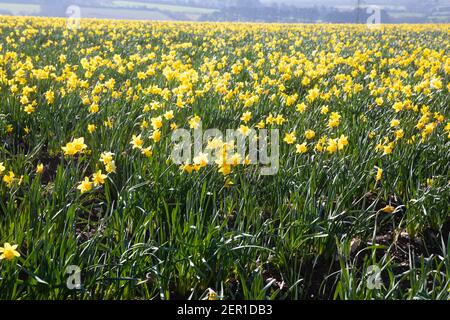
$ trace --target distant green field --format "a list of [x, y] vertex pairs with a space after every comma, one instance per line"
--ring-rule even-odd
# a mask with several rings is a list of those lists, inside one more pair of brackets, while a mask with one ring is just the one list
[[418, 13], [412, 12], [389, 12], [389, 15], [394, 18], [420, 18], [425, 16], [425, 14]]
[[161, 10], [175, 13], [196, 14], [209, 14], [217, 11], [216, 9], [192, 7], [173, 5], [169, 5], [153, 3], [146, 3], [135, 1], [113, 1], [112, 4], [113, 7], [130, 7], [128, 8], [144, 7], [148, 9], [157, 9]]
[[168, 20], [172, 20], [168, 16], [163, 13], [156, 11], [131, 9], [105, 8], [81, 7], [81, 13], [82, 17], [87, 18], [117, 19], [144, 20], [157, 20], [161, 21]]
[[0, 13], [9, 13], [13, 15], [31, 15], [39, 13], [41, 9], [39, 5], [30, 4], [18, 3], [1, 3], [0, 1]]
[[[391, 5], [373, 5], [375, 6], [379, 7], [381, 9], [391, 11], [406, 11], [406, 7], [405, 6]], [[353, 10], [357, 8], [357, 6], [355, 5], [336, 5], [335, 8], [342, 10]], [[372, 5], [368, 4], [364, 4], [359, 7], [363, 9], [370, 8]]]

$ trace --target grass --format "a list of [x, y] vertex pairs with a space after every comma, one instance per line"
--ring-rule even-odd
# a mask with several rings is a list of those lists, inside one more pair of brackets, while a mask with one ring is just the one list
[[[95, 20], [81, 20], [81, 30], [68, 30], [65, 19], [1, 17], [0, 33], [10, 35], [0, 45], [0, 138], [1, 181], [0, 186], [0, 244], [16, 244], [21, 257], [0, 260], [0, 299], [203, 299], [213, 290], [227, 299], [450, 299], [449, 204], [450, 193], [449, 92], [448, 25], [417, 25], [385, 26], [378, 30], [354, 25], [314, 25], [171, 23]], [[253, 127], [263, 119], [266, 127], [280, 129], [280, 164], [278, 174], [262, 177], [257, 164], [232, 166], [230, 174], [224, 175], [217, 164], [196, 167], [191, 174], [170, 160], [172, 124], [188, 129], [195, 115], [200, 116], [204, 128], [240, 128], [244, 111], [252, 111], [248, 126]], [[79, 291], [67, 288], [67, 266], [80, 266], [82, 283]], [[78, 188], [86, 176], [90, 180], [99, 169], [107, 176], [104, 182], [82, 193]], [[65, 155], [62, 148], [79, 136], [85, 139], [76, 155]], [[378, 289], [371, 288], [368, 270], [376, 266], [381, 270]], [[114, 153], [115, 172], [98, 159], [107, 151]], [[334, 151], [330, 146], [344, 135], [349, 143]], [[328, 125], [332, 111], [341, 116], [336, 127]], [[132, 149], [133, 136], [141, 134], [143, 146]], [[286, 133], [296, 132], [295, 144], [283, 142]], [[297, 153], [295, 145], [306, 141], [307, 153]], [[303, 134], [312, 129], [316, 135], [308, 141]], [[145, 156], [141, 148], [152, 147], [152, 156]], [[281, 113], [284, 123], [270, 120]], [[324, 150], [320, 151], [320, 139], [325, 136]], [[390, 124], [394, 118], [401, 121], [396, 127]], [[161, 132], [161, 140], [155, 139], [154, 131]], [[172, 109], [174, 118], [165, 118]], [[396, 136], [401, 128], [405, 136]]]
[[133, 8], [140, 7], [144, 7], [147, 9], [156, 9], [175, 13], [196, 14], [209, 14], [214, 13], [217, 9], [204, 8], [188, 6], [172, 5], [156, 3], [148, 3], [136, 1], [113, 1], [113, 6], [122, 7], [129, 7]]
[[39, 5], [30, 4], [14, 3], [1, 3], [0, 1], [0, 11], [6, 11], [12, 14], [13, 15], [30, 15], [39, 13], [41, 9]]
[[135, 20], [171, 20], [171, 18], [163, 13], [154, 11], [149, 11], [133, 9], [105, 8], [85, 7], [81, 7], [81, 14], [83, 18], [113, 19], [126, 20], [124, 19]]

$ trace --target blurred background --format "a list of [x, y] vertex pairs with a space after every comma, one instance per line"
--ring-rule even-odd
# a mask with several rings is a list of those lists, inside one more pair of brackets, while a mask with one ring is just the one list
[[85, 18], [131, 19], [171, 21], [229, 21], [252, 22], [305, 23], [365, 23], [374, 10], [378, 10], [382, 23], [450, 23], [450, 0], [318, 0], [314, 1], [300, 0], [0, 0], [0, 15], [50, 16], [65, 17], [75, 14]]

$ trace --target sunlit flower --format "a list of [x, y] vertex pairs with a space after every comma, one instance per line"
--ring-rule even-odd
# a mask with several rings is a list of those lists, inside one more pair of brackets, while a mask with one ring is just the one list
[[250, 131], [249, 127], [245, 125], [241, 125], [238, 130], [238, 132], [244, 136], [248, 136], [250, 132]]
[[150, 158], [153, 154], [153, 152], [151, 146], [149, 146], [147, 147], [142, 149], [141, 152], [142, 154], [148, 158]]
[[337, 139], [328, 139], [326, 148], [327, 152], [331, 154], [336, 152], [338, 150], [338, 146]]
[[388, 205], [381, 209], [382, 212], [388, 213], [392, 213], [394, 212], [396, 208], [395, 207], [391, 205]]
[[92, 181], [94, 185], [95, 186], [99, 186], [103, 184], [104, 184], [105, 180], [107, 177], [106, 175], [102, 174], [102, 172], [103, 171], [99, 170], [98, 171], [94, 173], [92, 177]]
[[135, 149], [142, 149], [142, 148], [144, 141], [142, 139], [140, 134], [138, 135], [133, 135], [130, 144], [132, 144], [132, 148]]
[[20, 257], [20, 253], [16, 250], [18, 246], [19, 245], [12, 245], [12, 247], [9, 243], [5, 243], [3, 247], [0, 247], [0, 260], [4, 260], [3, 259], [10, 261], [17, 257]]
[[381, 97], [377, 97], [379, 98], [376, 98], [375, 102], [378, 106], [382, 106], [384, 103], [384, 99]]
[[328, 124], [329, 127], [331, 128], [339, 126], [340, 122], [341, 115], [340, 114], [336, 112], [332, 112], [329, 119]]
[[77, 186], [77, 189], [80, 190], [81, 194], [88, 192], [92, 189], [93, 185], [93, 184], [89, 179], [89, 177], [85, 177], [83, 181]]
[[87, 147], [87, 146], [84, 142], [84, 138], [82, 137], [80, 138], [75, 139], [71, 142], [67, 143], [65, 147], [62, 147], [62, 151], [63, 150], [65, 155], [67, 155], [72, 156], [83, 152]]
[[338, 150], [343, 150], [348, 144], [348, 137], [344, 135], [341, 135], [338, 139], [337, 144], [338, 146]]
[[329, 111], [329, 107], [327, 106], [323, 106], [321, 109], [320, 113], [323, 114], [327, 114]]
[[161, 132], [160, 130], [156, 130], [152, 132], [151, 139], [155, 142], [159, 142], [161, 138]]
[[283, 140], [288, 144], [292, 144], [296, 141], [296, 137], [295, 132], [290, 132], [292, 133], [286, 133], [284, 138]]
[[306, 130], [304, 136], [305, 134], [305, 138], [309, 140], [313, 139], [315, 136], [315, 132], [312, 130]]
[[296, 106], [296, 110], [300, 113], [304, 113], [307, 108], [307, 105], [305, 103], [301, 103]]
[[162, 122], [162, 117], [161, 116], [152, 118], [151, 119], [152, 126], [154, 130], [157, 130], [162, 127], [163, 123]]
[[196, 129], [200, 126], [201, 120], [201, 118], [200, 117], [196, 115], [197, 116], [192, 117], [189, 121], [189, 125], [191, 129]]
[[90, 134], [92, 134], [96, 129], [96, 125], [94, 124], [88, 124], [87, 129]]
[[116, 166], [114, 161], [112, 161], [105, 164], [105, 170], [109, 173], [115, 173], [116, 171]]
[[3, 176], [3, 181], [7, 186], [7, 187], [11, 188], [12, 187], [15, 180], [16, 180], [15, 175], [13, 171], [9, 171], [9, 174]]
[[375, 176], [375, 178], [376, 182], [381, 181], [383, 173], [383, 169], [379, 168], [377, 168], [376, 178]]
[[166, 120], [170, 120], [174, 118], [174, 114], [173, 110], [171, 110], [167, 111], [164, 115], [164, 117]]
[[391, 124], [390, 122], [391, 127], [398, 127], [396, 126], [400, 125], [400, 121], [398, 119], [395, 119], [391, 120]]
[[243, 114], [240, 119], [245, 123], [248, 123], [248, 120], [249, 122], [252, 116], [252, 113], [248, 111], [244, 113]]
[[193, 158], [193, 160], [194, 164], [199, 165], [201, 167], [203, 167], [207, 165], [208, 163], [208, 157], [206, 153], [200, 153], [200, 154]]
[[44, 169], [44, 165], [41, 163], [37, 165], [36, 169], [36, 173], [39, 174], [43, 173]]
[[306, 143], [301, 143], [303, 144], [297, 144], [296, 147], [296, 152], [299, 153], [305, 153], [309, 150], [308, 149], [306, 145]]

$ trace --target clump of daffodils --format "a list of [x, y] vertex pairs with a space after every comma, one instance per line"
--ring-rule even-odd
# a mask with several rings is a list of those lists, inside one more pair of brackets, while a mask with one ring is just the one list
[[84, 138], [82, 136], [81, 138], [77, 138], [66, 144], [66, 146], [62, 147], [63, 152], [64, 150], [64, 155], [73, 156], [77, 154], [83, 153], [86, 150], [87, 146], [84, 142]]
[[[104, 184], [108, 176], [101, 171], [103, 170], [98, 170], [89, 177], [86, 177], [78, 184], [77, 188], [80, 192], [82, 194], [86, 193], [90, 191], [95, 187], [99, 187]], [[105, 170], [108, 174], [116, 172], [116, 167], [115, 162], [113, 158], [115, 153], [107, 152], [103, 152], [100, 157], [100, 161], [105, 168]]]
[[100, 157], [100, 161], [104, 166], [107, 173], [115, 173], [116, 171], [116, 167], [115, 162], [113, 158], [114, 157], [114, 153], [108, 152], [103, 152]]

